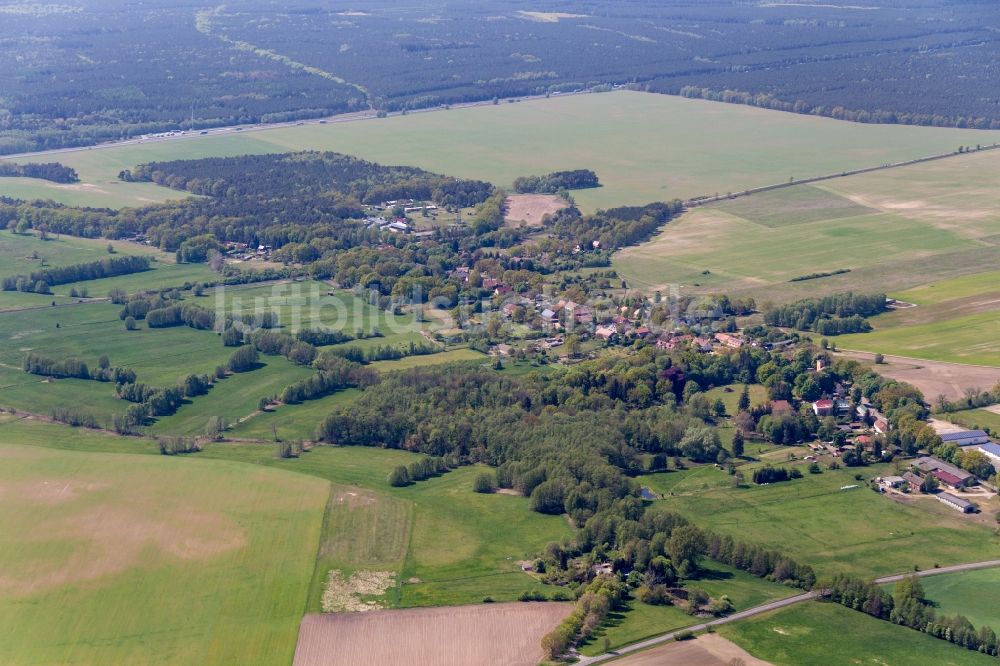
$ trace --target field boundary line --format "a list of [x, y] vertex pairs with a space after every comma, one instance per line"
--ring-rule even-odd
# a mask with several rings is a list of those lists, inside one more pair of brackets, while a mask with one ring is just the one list
[[980, 147], [974, 150], [962, 151], [953, 151], [870, 167], [861, 168], [834, 173], [791, 180], [790, 181], [757, 187], [727, 194], [704, 197], [696, 197], [683, 202], [684, 208], [692, 208], [717, 202], [730, 200], [770, 191], [863, 174], [909, 166], [960, 156], [1000, 149], [1000, 144], [994, 144]]
[[[962, 363], [913, 357], [904, 356], [892, 354], [883, 354], [884, 358], [889, 359], [895, 358], [913, 362], [956, 366], [961, 367], [980, 368], [1000, 371], [1000, 366], [992, 365]], [[846, 352], [853, 353], [870, 354], [874, 356], [877, 352], [857, 349], [839, 348], [835, 353]]]

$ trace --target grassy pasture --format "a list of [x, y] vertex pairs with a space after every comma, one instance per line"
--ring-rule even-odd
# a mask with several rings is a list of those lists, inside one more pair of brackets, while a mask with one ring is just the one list
[[938, 417], [970, 429], [980, 429], [987, 428], [992, 431], [1000, 433], [1000, 414], [984, 409], [969, 409], [945, 414]]
[[[994, 531], [961, 516], [938, 502], [917, 502], [912, 506], [899, 504], [868, 489], [853, 476], [859, 472], [866, 478], [891, 472], [889, 466], [872, 466], [861, 469], [824, 470], [820, 475], [806, 474], [803, 479], [763, 486], [732, 488], [724, 471], [705, 468], [685, 474], [672, 487], [673, 495], [663, 501], [663, 506], [682, 513], [698, 525], [746, 540], [780, 548], [796, 559], [813, 565], [821, 576], [844, 572], [867, 578], [909, 570], [915, 565], [922, 568], [988, 559], [994, 555], [999, 541]], [[683, 473], [673, 472], [665, 474], [666, 480]], [[846, 491], [840, 488], [852, 485], [860, 486]]]
[[261, 367], [249, 372], [232, 375], [218, 383], [205, 395], [190, 399], [173, 415], [159, 418], [151, 428], [152, 432], [189, 435], [203, 435], [209, 419], [214, 416], [223, 416], [228, 424], [233, 424], [257, 411], [260, 399], [266, 396], [279, 395], [285, 387], [312, 375], [315, 371], [307, 367], [297, 365], [282, 357], [261, 356]]
[[154, 248], [124, 241], [109, 241], [105, 239], [88, 239], [63, 235], [52, 235], [46, 241], [33, 234], [18, 234], [0, 229], [0, 276], [24, 274], [49, 266], [54, 267], [98, 261], [108, 256], [107, 245], [111, 242], [117, 254], [150, 256], [154, 260], [149, 271], [133, 274], [52, 286], [53, 296], [0, 292], [0, 308], [5, 307], [4, 300], [15, 303], [15, 298], [21, 298], [26, 305], [48, 304], [53, 300], [65, 302], [71, 288], [87, 288], [90, 297], [105, 297], [111, 288], [121, 288], [131, 292], [168, 286], [180, 286], [187, 282], [212, 280], [218, 277], [204, 264], [176, 264], [173, 255]]
[[1000, 593], [1000, 570], [994, 569], [979, 570], [929, 577], [920, 581], [927, 599], [935, 603], [937, 614], [950, 616], [958, 614], [964, 615], [977, 627], [988, 626], [995, 629], [1000, 627], [1000, 614], [995, 601]]
[[573, 96], [345, 123], [316, 124], [66, 152], [50, 157], [78, 170], [82, 182], [69, 187], [22, 179], [2, 179], [0, 194], [24, 197], [49, 197], [66, 203], [135, 206], [182, 195], [149, 185], [117, 182], [118, 171], [148, 161], [316, 149], [334, 150], [385, 163], [414, 165], [443, 173], [487, 180], [508, 187], [517, 176], [578, 168], [594, 168], [604, 187], [573, 193], [580, 205], [587, 209], [735, 191], [810, 176], [955, 150], [960, 144], [992, 143], [998, 133], [968, 130], [857, 124], [677, 97], [623, 91], [606, 94]]
[[[46, 241], [34, 234], [18, 234], [5, 230], [0, 230], [0, 275], [5, 276], [29, 273], [47, 266], [56, 267], [98, 261], [108, 256], [107, 249], [108, 241], [99, 239], [86, 239], [69, 236], [51, 236]], [[117, 253], [132, 255], [139, 254], [153, 254], [158, 251], [130, 243], [119, 242], [115, 244]]]
[[[927, 284], [987, 271], [1000, 259], [1000, 218], [994, 214], [1000, 203], [995, 183], [1000, 174], [1000, 153], [992, 151], [779, 190], [695, 209], [669, 225], [649, 243], [616, 254], [615, 266], [632, 285], [649, 288], [677, 284], [688, 290], [745, 293], [761, 299], [778, 301], [852, 289], [869, 290], [874, 286], [894, 293]], [[817, 272], [828, 272], [847, 268], [851, 273], [800, 282], [789, 282], [792, 278]], [[953, 289], [982, 293], [969, 280]], [[986, 284], [996, 285], [995, 274]]]
[[121, 307], [108, 303], [96, 303], [79, 306], [24, 311], [0, 316], [0, 364], [20, 369], [24, 353], [30, 350], [58, 358], [73, 356], [95, 364], [100, 354], [107, 354], [113, 365], [132, 367], [141, 381], [154, 385], [170, 385], [188, 373], [209, 373], [232, 354], [232, 349], [224, 347], [219, 337], [210, 331], [200, 331], [181, 326], [163, 329], [149, 329], [143, 326], [135, 331], [127, 331], [118, 315]]
[[337, 406], [349, 403], [360, 395], [359, 389], [346, 389], [328, 396], [294, 405], [282, 405], [265, 412], [258, 413], [240, 423], [233, 426], [227, 434], [235, 438], [270, 441], [276, 432], [279, 438], [288, 441], [300, 439], [309, 440], [315, 436], [316, 426]]
[[[218, 461], [57, 450], [19, 444], [25, 426], [0, 427], [0, 495], [0, 524], [4, 524], [5, 546], [0, 553], [0, 661], [6, 664], [68, 663], [81, 664], [134, 663], [288, 663], [293, 654], [329, 484], [303, 476]], [[78, 447], [78, 440], [111, 440], [102, 436], [65, 430], [63, 445]], [[50, 439], [55, 427], [42, 427], [31, 439]]]
[[996, 662], [994, 658], [971, 651], [911, 629], [878, 619], [833, 603], [807, 602], [789, 608], [719, 627], [717, 632], [757, 657], [777, 666], [798, 666], [804, 664], [881, 664], [887, 666], [903, 666], [911, 664], [934, 664], [942, 666], [978, 666]]

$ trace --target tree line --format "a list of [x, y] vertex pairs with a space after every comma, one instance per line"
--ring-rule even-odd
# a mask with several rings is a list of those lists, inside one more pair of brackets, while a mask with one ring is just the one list
[[5, 291], [23, 291], [41, 293], [48, 293], [51, 286], [136, 273], [150, 269], [150, 258], [145, 256], [131, 256], [123, 255], [107, 257], [98, 261], [76, 264], [60, 267], [52, 267], [40, 269], [29, 274], [5, 277], [0, 282], [0, 286]]
[[579, 169], [568, 171], [558, 171], [542, 176], [522, 176], [515, 179], [513, 183], [514, 190], [519, 193], [552, 194], [568, 190], [595, 188], [600, 186], [599, 179], [594, 171], [587, 169]]
[[18, 177], [37, 178], [63, 184], [69, 184], [78, 182], [79, 178], [76, 170], [56, 162], [44, 163], [17, 163], [6, 161], [0, 161], [0, 177]]

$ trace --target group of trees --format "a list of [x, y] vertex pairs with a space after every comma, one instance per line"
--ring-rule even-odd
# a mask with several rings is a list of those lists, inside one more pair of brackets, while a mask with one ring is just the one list
[[0, 164], [0, 177], [22, 177], [43, 179], [57, 183], [66, 184], [74, 183], [80, 181], [77, 172], [73, 169], [57, 162], [45, 163], [17, 163], [3, 160]]
[[316, 365], [321, 369], [313, 375], [286, 387], [279, 396], [282, 403], [293, 404], [326, 396], [348, 387], [363, 387], [372, 385], [379, 380], [376, 371], [345, 359], [325, 355]]
[[4, 291], [18, 291], [42, 293], [48, 293], [50, 286], [130, 274], [148, 270], [150, 266], [150, 258], [145, 256], [123, 256], [110, 256], [95, 262], [76, 264], [60, 267], [50, 267], [34, 271], [29, 275], [6, 276], [0, 283]]
[[516, 178], [513, 184], [514, 190], [519, 193], [553, 194], [562, 191], [600, 187], [598, 175], [594, 171], [587, 169], [579, 169], [570, 171], [557, 171], [544, 176], [524, 176]]
[[437, 477], [450, 471], [459, 465], [457, 461], [453, 456], [446, 457], [435, 456], [431, 457], [425, 457], [411, 463], [407, 466], [402, 465], [398, 466], [391, 471], [387, 480], [388, 484], [393, 487], [401, 487], [433, 477]]
[[824, 336], [868, 331], [871, 327], [864, 318], [884, 312], [886, 308], [886, 294], [858, 294], [847, 292], [824, 297], [806, 299], [783, 305], [772, 306], [763, 312], [766, 325], [794, 328], [805, 331], [811, 330]]
[[28, 352], [23, 361], [22, 367], [25, 372], [37, 375], [60, 378], [73, 378], [91, 380], [103, 382], [134, 382], [136, 376], [134, 371], [128, 368], [118, 367], [112, 367], [107, 356], [101, 355], [96, 368], [91, 368], [82, 360], [74, 358], [55, 359], [33, 352]]

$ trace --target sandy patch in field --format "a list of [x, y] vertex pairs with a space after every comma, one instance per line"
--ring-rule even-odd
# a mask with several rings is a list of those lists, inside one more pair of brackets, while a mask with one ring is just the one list
[[522, 10], [517, 12], [518, 17], [538, 22], [555, 23], [562, 19], [587, 18], [589, 15], [580, 14], [557, 12], [527, 11]]
[[[926, 400], [933, 403], [942, 393], [948, 400], [955, 400], [963, 397], [965, 388], [974, 387], [988, 389], [1000, 381], [1000, 368], [931, 361], [886, 355], [885, 364], [874, 367], [878, 373], [887, 377], [912, 384], [922, 391]], [[838, 355], [862, 361], [873, 362], [874, 354], [866, 352], [844, 351]]]
[[470, 606], [377, 611], [353, 614], [307, 615], [302, 622], [293, 664], [297, 666], [382, 666], [386, 664], [405, 664], [412, 666], [533, 666], [543, 659], [540, 639], [572, 611], [572, 603], [526, 603], [516, 602]]
[[377, 600], [364, 598], [381, 596], [389, 589], [395, 585], [396, 573], [389, 571], [377, 571], [359, 570], [345, 580], [340, 570], [330, 570], [327, 585], [322, 598], [322, 609], [325, 613], [374, 611], [383, 607]]
[[619, 660], [613, 663], [622, 666], [727, 666], [733, 663], [740, 663], [746, 666], [769, 666], [769, 662], [758, 659], [730, 641], [716, 634], [704, 634], [693, 640], [669, 643]]
[[508, 197], [505, 202], [506, 213], [505, 218], [506, 222], [515, 226], [524, 225], [535, 227], [542, 226], [542, 220], [545, 214], [551, 215], [567, 207], [567, 203], [563, 198], [556, 195], [538, 194], [516, 194]]
[[350, 511], [358, 507], [371, 505], [376, 503], [376, 499], [369, 493], [358, 491], [344, 491], [334, 495], [331, 499], [331, 503], [337, 505], [346, 506]]
[[931, 418], [928, 422], [935, 432], [939, 435], [966, 431], [968, 429], [950, 422], [935, 418]]
[[79, 495], [105, 489], [109, 484], [97, 481], [89, 482], [78, 479], [41, 479], [12, 483], [0, 483], [0, 501], [9, 502], [21, 501], [31, 503], [58, 504], [75, 500]]
[[[217, 513], [190, 511], [170, 522], [152, 518], [139, 506], [118, 506], [99, 501], [95, 506], [38, 522], [26, 533], [18, 534], [19, 542], [38, 543], [54, 538], [73, 544], [66, 558], [55, 560], [24, 560], [15, 568], [9, 568], [0, 573], [0, 591], [16, 596], [33, 594], [68, 584], [77, 584], [116, 574], [141, 565], [150, 548], [178, 559], [191, 561], [209, 558], [243, 546], [245, 542], [244, 533], [228, 517]], [[13, 501], [30, 504], [33, 499], [21, 496]], [[86, 495], [79, 498], [87, 502]]]

